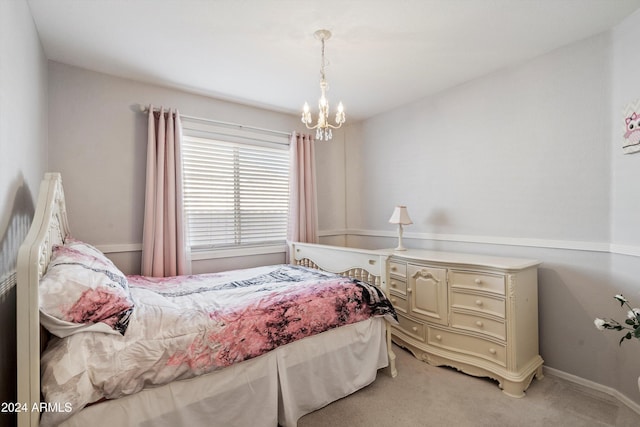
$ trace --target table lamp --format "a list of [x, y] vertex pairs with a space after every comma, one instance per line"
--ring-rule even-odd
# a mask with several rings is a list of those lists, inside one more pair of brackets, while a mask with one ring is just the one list
[[396, 206], [392, 215], [390, 219], [389, 218], [389, 223], [398, 224], [398, 232], [399, 236], [398, 245], [395, 249], [397, 251], [402, 251], [407, 249], [403, 245], [402, 239], [403, 231], [403, 225], [408, 225], [413, 223], [408, 214], [406, 206]]

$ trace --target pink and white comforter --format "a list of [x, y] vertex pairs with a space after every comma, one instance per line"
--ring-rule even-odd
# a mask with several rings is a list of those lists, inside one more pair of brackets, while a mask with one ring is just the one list
[[222, 273], [164, 278], [129, 276], [128, 281], [135, 307], [125, 336], [95, 332], [84, 332], [51, 341], [42, 358], [42, 390], [46, 401], [73, 408], [69, 413], [44, 413], [42, 425], [56, 424], [90, 403], [103, 399], [113, 399], [137, 392], [146, 387], [165, 384], [175, 380], [190, 378], [258, 356], [284, 344], [334, 328], [366, 319], [372, 316], [384, 316], [395, 320], [393, 308], [380, 290], [368, 284], [317, 270], [287, 265], [278, 265]]

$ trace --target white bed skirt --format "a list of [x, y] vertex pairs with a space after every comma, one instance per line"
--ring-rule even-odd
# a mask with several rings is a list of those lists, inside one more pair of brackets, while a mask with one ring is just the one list
[[279, 424], [284, 427], [295, 427], [300, 417], [350, 394], [374, 381], [378, 370], [388, 365], [384, 318], [373, 318], [354, 324], [345, 326], [291, 343], [261, 356], [197, 378], [175, 382], [118, 399], [104, 402], [86, 408], [63, 423], [61, 427], [109, 427], [116, 426], [165, 427], [255, 427], [274, 427]]
[[382, 317], [361, 322], [318, 335], [307, 342], [293, 343], [277, 350], [277, 356], [280, 391], [278, 419], [282, 427], [295, 427], [299, 418], [332, 402], [348, 395], [373, 382], [376, 378], [377, 370], [388, 365], [388, 357], [385, 334], [385, 323]]

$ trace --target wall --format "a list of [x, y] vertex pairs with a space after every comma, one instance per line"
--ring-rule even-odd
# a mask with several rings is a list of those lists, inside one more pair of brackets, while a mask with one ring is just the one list
[[[97, 245], [106, 252], [125, 273], [134, 274], [140, 272], [140, 252], [144, 206], [147, 124], [147, 116], [139, 111], [139, 103], [178, 108], [181, 114], [288, 132], [295, 130], [300, 131], [301, 124], [297, 116], [250, 107], [175, 90], [119, 78], [55, 62], [49, 62], [49, 108], [50, 170], [62, 173], [72, 234], [78, 238]], [[318, 173], [321, 228], [344, 228], [342, 221], [344, 206], [343, 165], [341, 160], [332, 166], [334, 155], [342, 159], [343, 135], [338, 131], [335, 138], [336, 144], [319, 143], [316, 150], [320, 169]], [[193, 272], [217, 271], [286, 261], [284, 253], [265, 256], [222, 258], [206, 261], [194, 261]]]
[[[11, 402], [16, 400], [16, 339], [15, 272], [18, 249], [25, 237], [34, 214], [34, 200], [37, 195], [40, 181], [45, 170], [47, 141], [47, 64], [26, 2], [21, 0], [0, 1], [0, 322], [2, 326], [0, 334], [0, 402]], [[0, 416], [0, 426], [13, 425], [16, 418], [3, 412]]]
[[[636, 192], [627, 187], [640, 173], [632, 158], [619, 159], [619, 134], [612, 131], [612, 97], [616, 97], [613, 70], [624, 69], [632, 79], [633, 66], [626, 67], [624, 51], [630, 48], [638, 33], [631, 22], [617, 30], [579, 42], [367, 120], [347, 134], [347, 163], [359, 159], [361, 166], [350, 170], [347, 176], [347, 222], [349, 246], [374, 247], [395, 247], [396, 228], [387, 222], [395, 204], [406, 204], [414, 224], [405, 228], [405, 245], [412, 247], [533, 258], [543, 261], [539, 273], [540, 350], [546, 366], [615, 389], [628, 399], [640, 403], [637, 379], [640, 373], [637, 357], [640, 341], [618, 346], [619, 334], [598, 331], [593, 324], [594, 317], [613, 317], [623, 321], [626, 315], [612, 298], [619, 291], [640, 301], [638, 258], [610, 252], [611, 242], [638, 245], [638, 227], [631, 222], [639, 206]], [[626, 190], [619, 187], [622, 179]]]
[[632, 251], [635, 247], [635, 254], [640, 256], [640, 228], [637, 221], [637, 214], [640, 210], [640, 201], [635, 190], [640, 179], [640, 153], [624, 155], [621, 149], [623, 139], [622, 135], [624, 131], [623, 108], [630, 102], [634, 102], [640, 99], [640, 89], [636, 83], [638, 79], [637, 70], [640, 65], [640, 59], [630, 53], [635, 45], [635, 41], [640, 35], [640, 12], [636, 12], [612, 31], [613, 42], [612, 63], [612, 105], [611, 118], [613, 125], [611, 129], [612, 168], [613, 174], [611, 204], [612, 208], [611, 239], [612, 243]]
[[[629, 54], [640, 34], [640, 11], [637, 11], [612, 31], [612, 100], [611, 119], [612, 123], [610, 141], [612, 169], [611, 200], [611, 240], [613, 253], [611, 257], [611, 283], [622, 291], [633, 303], [633, 307], [640, 307], [640, 227], [638, 223], [638, 212], [640, 212], [640, 202], [638, 187], [640, 180], [640, 153], [625, 155], [621, 150], [624, 119], [622, 111], [628, 102], [640, 100], [640, 87], [632, 82], [637, 80], [637, 70], [640, 65], [640, 60], [634, 55]], [[618, 383], [627, 383], [633, 378], [640, 375], [640, 369], [628, 369], [629, 366], [638, 366], [638, 356], [640, 349], [640, 342], [626, 344], [633, 350], [620, 355], [616, 363]], [[618, 307], [615, 313], [617, 319], [621, 320], [621, 311]], [[640, 400], [635, 393], [635, 401]]]
[[413, 231], [593, 242], [609, 242], [609, 221], [610, 151], [607, 142], [609, 125], [608, 38], [599, 37], [569, 48], [559, 50], [526, 65], [502, 71], [366, 121], [362, 134], [363, 148], [359, 153], [363, 162], [364, 199], [368, 201], [366, 212], [354, 217], [353, 227], [378, 229], [390, 227], [386, 222], [396, 204], [411, 201], [410, 211], [415, 224]]

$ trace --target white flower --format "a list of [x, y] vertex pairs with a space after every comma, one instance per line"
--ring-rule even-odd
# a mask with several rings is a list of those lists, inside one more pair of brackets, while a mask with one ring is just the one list
[[627, 301], [627, 300], [623, 295], [619, 294], [618, 294], [613, 297], [622, 303], [628, 302]]
[[627, 310], [627, 318], [624, 323], [620, 323], [614, 319], [604, 318], [606, 319], [596, 318], [594, 321], [595, 327], [599, 330], [609, 329], [624, 333], [623, 334], [620, 339], [619, 344], [621, 345], [624, 340], [631, 340], [634, 338], [640, 340], [640, 308], [633, 308], [626, 298], [622, 294], [618, 294], [613, 297], [616, 301], [620, 302], [621, 307], [625, 306], [630, 310]]

